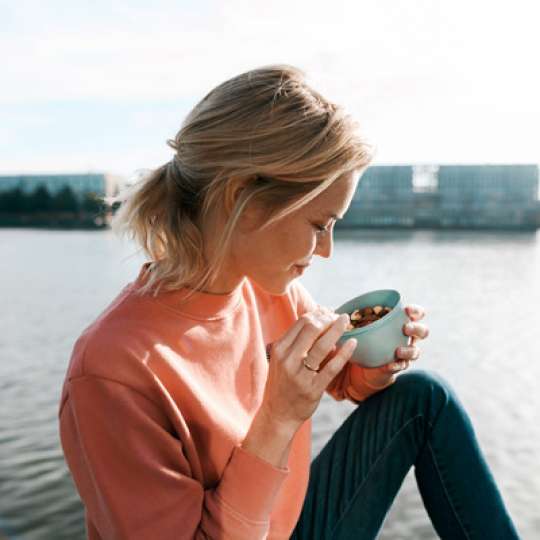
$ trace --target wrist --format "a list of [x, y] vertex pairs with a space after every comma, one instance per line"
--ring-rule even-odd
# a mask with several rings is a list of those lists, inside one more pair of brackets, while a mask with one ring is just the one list
[[298, 430], [302, 423], [298, 421], [289, 420], [285, 420], [277, 418], [270, 408], [267, 407], [263, 404], [256, 413], [257, 421], [267, 429], [279, 437], [291, 438], [296, 432]]
[[266, 408], [261, 407], [253, 418], [252, 423], [241, 445], [243, 449], [255, 455], [276, 467], [286, 468], [288, 463], [288, 455], [293, 437], [298, 428], [294, 423], [276, 421]]

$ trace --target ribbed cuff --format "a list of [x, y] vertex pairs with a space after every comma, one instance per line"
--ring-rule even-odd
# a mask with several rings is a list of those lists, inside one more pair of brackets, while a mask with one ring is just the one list
[[276, 467], [271, 464], [239, 446], [236, 446], [225, 469], [219, 485], [216, 489], [216, 495], [233, 510], [247, 520], [258, 522], [268, 521], [274, 505], [275, 500], [284, 481], [290, 472], [289, 468], [282, 468]]
[[[359, 365], [353, 366], [351, 366], [347, 375], [345, 394], [350, 399], [357, 402], [363, 401], [375, 393], [391, 385], [394, 382], [391, 380], [387, 383], [383, 385], [374, 385], [367, 382], [365, 378], [365, 369]], [[356, 377], [356, 385], [353, 385], [352, 380], [351, 373], [351, 369], [360, 370], [361, 376], [359, 381]]]
[[386, 384], [380, 385], [374, 385], [370, 383], [365, 379], [364, 374], [364, 368], [362, 368], [362, 380], [363, 384], [369, 388], [375, 390], [381, 390], [389, 386], [394, 382], [391, 378]]

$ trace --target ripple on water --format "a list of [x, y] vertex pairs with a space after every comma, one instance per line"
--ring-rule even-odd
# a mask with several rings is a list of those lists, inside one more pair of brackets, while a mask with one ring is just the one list
[[[540, 297], [540, 235], [406, 231], [350, 231], [337, 237], [332, 261], [316, 260], [301, 280], [321, 305], [336, 306], [361, 292], [391, 286], [403, 292], [404, 300], [420, 304], [427, 308], [426, 322], [431, 330], [429, 339], [422, 343], [419, 367], [435, 370], [451, 382], [469, 412], [481, 444], [524, 540], [537, 540], [540, 523], [537, 510], [540, 497], [540, 431], [537, 418], [540, 407], [538, 347], [540, 316], [532, 299]], [[56, 232], [0, 229], [0, 243], [11, 264], [2, 266], [1, 298], [12, 308], [1, 312], [0, 367], [0, 528], [19, 540], [83, 540], [84, 536], [84, 511], [61, 454], [56, 413], [64, 374], [75, 339], [126, 283], [136, 276], [143, 258], [130, 257], [135, 251], [134, 246], [116, 241], [108, 231], [101, 233], [74, 231]], [[436, 538], [423, 507], [412, 472], [407, 477], [381, 531], [380, 540], [431, 540]], [[317, 454], [355, 406], [336, 402], [325, 395], [313, 421], [313, 455]], [[40, 261], [40, 272], [34, 272], [36, 256]], [[328, 271], [336, 279], [328, 281]]]

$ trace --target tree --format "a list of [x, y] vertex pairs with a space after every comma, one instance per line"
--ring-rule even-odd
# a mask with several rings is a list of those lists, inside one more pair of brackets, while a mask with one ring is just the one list
[[3, 212], [16, 213], [24, 211], [27, 204], [26, 198], [20, 187], [18, 187], [0, 193], [0, 211]]
[[53, 210], [64, 212], [74, 212], [74, 213], [79, 211], [79, 203], [71, 187], [69, 186], [64, 186], [54, 197], [52, 206]]
[[104, 205], [101, 198], [96, 193], [92, 192], [86, 192], [84, 195], [82, 205], [82, 209], [86, 212], [93, 214], [99, 214], [104, 210]]
[[52, 210], [53, 204], [53, 199], [47, 188], [43, 185], [39, 185], [27, 198], [27, 205], [26, 210], [30, 212], [48, 212]]

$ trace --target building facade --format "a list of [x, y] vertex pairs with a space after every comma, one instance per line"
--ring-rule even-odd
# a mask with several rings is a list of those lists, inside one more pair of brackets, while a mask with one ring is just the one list
[[365, 171], [360, 180], [349, 210], [343, 220], [343, 226], [410, 226], [414, 223], [411, 211], [414, 197], [413, 188], [413, 167], [408, 165], [400, 166], [372, 166]]
[[445, 226], [459, 226], [492, 227], [498, 226], [513, 227], [534, 225], [538, 204], [539, 173], [537, 165], [467, 165], [459, 166], [439, 166], [438, 177], [438, 186], [441, 224]]
[[534, 229], [540, 228], [539, 165], [443, 165], [429, 167], [429, 185], [418, 187], [415, 176], [422, 173], [423, 168], [408, 166], [373, 166], [368, 168], [360, 180], [350, 208], [340, 226], [349, 227], [499, 228]]

